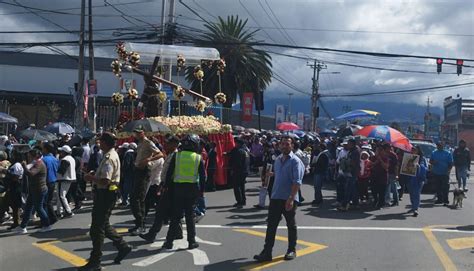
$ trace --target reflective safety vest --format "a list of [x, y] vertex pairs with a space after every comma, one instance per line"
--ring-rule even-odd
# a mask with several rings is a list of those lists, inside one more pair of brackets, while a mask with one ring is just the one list
[[199, 183], [199, 175], [198, 170], [199, 168], [199, 164], [201, 160], [201, 155], [194, 152], [186, 151], [181, 151], [176, 154], [175, 166], [174, 175], [174, 183]]

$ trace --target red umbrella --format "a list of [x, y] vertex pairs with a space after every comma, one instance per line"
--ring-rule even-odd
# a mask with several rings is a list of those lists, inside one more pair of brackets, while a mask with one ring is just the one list
[[371, 125], [363, 128], [355, 133], [355, 135], [359, 135], [371, 138], [381, 139], [389, 143], [395, 147], [399, 148], [406, 151], [411, 151], [412, 146], [408, 138], [399, 131], [388, 126], [382, 125]]
[[297, 124], [290, 122], [282, 122], [277, 125], [277, 129], [283, 131], [300, 130], [300, 128]]

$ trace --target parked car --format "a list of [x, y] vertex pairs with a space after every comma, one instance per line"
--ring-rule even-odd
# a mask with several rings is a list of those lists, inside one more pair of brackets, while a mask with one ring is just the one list
[[428, 165], [429, 166], [427, 174], [427, 181], [424, 186], [422, 192], [429, 193], [434, 193], [436, 190], [436, 188], [432, 178], [431, 169], [431, 165], [430, 167], [429, 161], [434, 150], [436, 150], [436, 144], [429, 140], [410, 140], [411, 144], [414, 146], [419, 146], [421, 149], [425, 158], [427, 159]]

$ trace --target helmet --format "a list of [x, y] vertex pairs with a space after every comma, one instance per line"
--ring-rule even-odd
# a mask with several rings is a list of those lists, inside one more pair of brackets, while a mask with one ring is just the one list
[[198, 135], [192, 134], [188, 134], [190, 135], [186, 135], [181, 141], [181, 147], [183, 150], [192, 151], [194, 152], [198, 150], [199, 142], [200, 144], [200, 139]]

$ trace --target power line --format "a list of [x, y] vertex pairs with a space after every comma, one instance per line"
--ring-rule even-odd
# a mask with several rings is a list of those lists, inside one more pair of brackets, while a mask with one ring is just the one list
[[132, 24], [136, 26], [138, 26], [137, 24], [133, 22], [126, 18], [129, 17], [139, 22], [144, 23], [153, 27], [154, 27], [154, 25], [150, 23], [143, 20], [137, 18], [133, 16], [131, 16], [125, 13], [118, 8], [116, 7], [112, 4], [108, 2], [106, 1], [108, 0], [104, 0], [104, 2], [105, 6], [109, 6], [113, 9], [121, 14], [123, 19]]
[[474, 82], [468, 82], [466, 83], [455, 84], [449, 85], [435, 86], [422, 88], [418, 88], [401, 90], [396, 90], [380, 92], [376, 92], [356, 93], [352, 93], [330, 94], [322, 94], [321, 97], [327, 97], [325, 98], [334, 97], [354, 97], [367, 96], [380, 95], [397, 94], [416, 93], [435, 90], [441, 91], [445, 91], [448, 87], [449, 89], [453, 88], [457, 88], [472, 85], [474, 85]]

